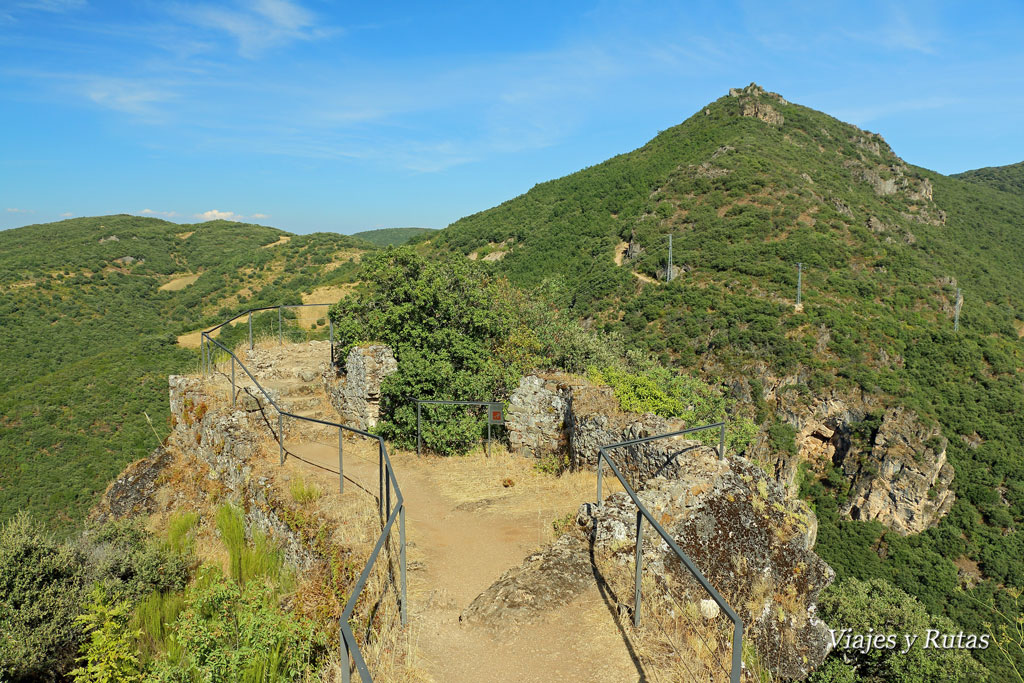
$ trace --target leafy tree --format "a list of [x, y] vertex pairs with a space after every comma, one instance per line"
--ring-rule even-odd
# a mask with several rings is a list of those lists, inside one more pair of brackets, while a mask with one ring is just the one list
[[76, 622], [81, 624], [88, 639], [81, 645], [81, 655], [77, 660], [83, 665], [70, 672], [70, 676], [78, 683], [136, 683], [142, 680], [138, 656], [135, 649], [134, 635], [129, 631], [128, 624], [131, 614], [131, 605], [127, 600], [109, 604], [107, 595], [101, 586], [96, 586], [85, 606], [85, 613], [76, 617]]

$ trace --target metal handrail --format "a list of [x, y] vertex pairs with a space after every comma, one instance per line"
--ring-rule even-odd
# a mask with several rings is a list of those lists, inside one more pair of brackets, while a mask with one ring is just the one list
[[[416, 450], [417, 456], [421, 456], [422, 445], [421, 430], [421, 405], [446, 405], [483, 406], [494, 406], [498, 405], [503, 406], [502, 401], [445, 400], [441, 400], [412, 398], [416, 405]], [[492, 422], [488, 418], [487, 425], [487, 430], [486, 453], [489, 458], [492, 432]]]
[[730, 683], [739, 683], [742, 667], [742, 642], [743, 624], [741, 619], [703, 575], [688, 556], [676, 543], [642, 503], [636, 493], [608, 454], [609, 450], [716, 428], [720, 428], [719, 457], [724, 459], [724, 445], [725, 421], [687, 429], [667, 434], [635, 439], [600, 447], [598, 456], [597, 505], [603, 506], [602, 490], [603, 463], [606, 461], [637, 508], [637, 524], [635, 558], [635, 586], [633, 620], [635, 627], [640, 625], [643, 521], [645, 518], [654, 528], [672, 551], [679, 557], [683, 564], [733, 623], [732, 659], [730, 677]]
[[[378, 441], [379, 463], [379, 500], [381, 516], [385, 519], [381, 533], [339, 616], [339, 642], [343, 683], [349, 683], [351, 676], [349, 665], [350, 656], [362, 681], [368, 683], [373, 680], [349, 623], [361, 593], [382, 549], [386, 543], [396, 519], [399, 523], [400, 598], [399, 602], [402, 627], [408, 625], [405, 503], [383, 437], [343, 424], [299, 415], [282, 409], [244, 364], [232, 351], [209, 335], [224, 326], [248, 314], [249, 318], [249, 344], [252, 349], [252, 313], [277, 308], [279, 312], [279, 337], [280, 333], [281, 309], [305, 306], [321, 306], [330, 304], [305, 304], [290, 306], [277, 306], [251, 309], [201, 333], [201, 354], [203, 375], [212, 373], [214, 369], [212, 345], [216, 345], [231, 357], [232, 405], [236, 404], [235, 363], [239, 366], [278, 413], [278, 441], [282, 466], [284, 462], [283, 416], [338, 428], [339, 432], [339, 492], [343, 492], [343, 431], [348, 431]], [[332, 366], [334, 359], [333, 320], [331, 326], [331, 346]], [[396, 505], [392, 506], [392, 486]]]

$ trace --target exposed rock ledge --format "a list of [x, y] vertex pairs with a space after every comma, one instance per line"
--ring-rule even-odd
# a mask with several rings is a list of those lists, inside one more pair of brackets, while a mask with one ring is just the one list
[[[738, 457], [720, 461], [712, 452], [689, 460], [685, 472], [678, 479], [653, 478], [639, 495], [647, 508], [744, 621], [745, 637], [780, 678], [803, 678], [823, 661], [831, 646], [827, 626], [816, 617], [818, 594], [835, 578], [832, 569], [812, 551], [818, 521], [804, 503], [786, 497], [784, 489], [755, 466]], [[541, 619], [548, 610], [568, 603], [603, 573], [600, 567], [622, 565], [622, 573], [632, 575], [637, 509], [623, 492], [610, 496], [602, 506], [583, 504], [576, 519], [589, 541], [571, 532], [546, 549], [528, 557], [521, 566], [509, 571], [473, 601], [461, 617], [465, 621], [508, 630]], [[647, 524], [644, 536], [644, 571], [647, 590], [668, 595], [685, 610], [689, 604], [706, 618], [725, 619], [663, 540]], [[657, 597], [647, 592], [644, 605]]]

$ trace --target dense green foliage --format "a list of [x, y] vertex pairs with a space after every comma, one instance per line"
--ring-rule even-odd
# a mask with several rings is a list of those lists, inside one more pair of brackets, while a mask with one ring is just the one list
[[[649, 364], [640, 371], [631, 371], [621, 366], [593, 367], [587, 373], [588, 380], [611, 386], [623, 410], [638, 413], [653, 413], [657, 415], [682, 419], [689, 426], [698, 426], [728, 420], [727, 404], [731, 404], [716, 387], [708, 384], [690, 375], [677, 373], [655, 364]], [[726, 450], [734, 454], [743, 452], [756, 432], [756, 427], [750, 419], [742, 417], [729, 422], [726, 434]], [[717, 445], [719, 438], [717, 431], [711, 430], [698, 433], [698, 437], [708, 443]]]
[[173, 591], [182, 589], [189, 576], [190, 560], [172, 548], [153, 540], [138, 521], [113, 522], [88, 528], [79, 538], [61, 542], [40, 526], [31, 522], [28, 514], [20, 514], [7, 521], [0, 530], [0, 673], [15, 681], [41, 679], [70, 665], [82, 634], [81, 621], [76, 621], [92, 590], [93, 615], [105, 615], [115, 621], [106, 625], [95, 623], [101, 634], [120, 628], [118, 619], [102, 611], [135, 602], [142, 596], [155, 591]]
[[1024, 194], [1024, 161], [1014, 164], [995, 167], [987, 167], [963, 172], [952, 176], [969, 182], [981, 184], [1006, 192], [1018, 194]]
[[[167, 434], [167, 374], [194, 368], [197, 352], [177, 345], [175, 336], [214, 325], [248, 307], [301, 302], [301, 293], [317, 286], [350, 281], [356, 267], [352, 262], [333, 263], [337, 255], [368, 244], [345, 236], [319, 234], [295, 236], [282, 243], [283, 232], [262, 226], [216, 221], [195, 225], [180, 225], [155, 219], [123, 215], [78, 219], [0, 231], [0, 315], [5, 325], [0, 341], [0, 393], [0, 521], [25, 508], [53, 528], [68, 531], [76, 525], [102, 488], [129, 462], [146, 454]], [[179, 290], [158, 289], [176, 275], [198, 274], [197, 281]], [[256, 318], [256, 332], [269, 334], [276, 321], [276, 313]], [[224, 334], [227, 341], [239, 341], [244, 333], [243, 325]]]
[[[945, 648], [941, 635], [957, 635], [961, 630], [949, 619], [930, 615], [921, 603], [903, 591], [880, 579], [865, 581], [847, 579], [832, 586], [823, 594], [819, 603], [819, 616], [834, 629], [838, 645], [824, 665], [810, 676], [811, 683], [888, 683], [892, 681], [907, 683], [930, 683], [937, 681], [968, 683], [981, 682], [988, 679], [988, 672], [972, 658], [968, 649]], [[843, 641], [842, 629], [849, 629], [852, 635], [895, 635], [895, 640], [878, 648], [853, 646], [853, 640]], [[982, 649], [992, 647], [991, 643], [975, 640], [975, 648]], [[908, 635], [917, 638], [909, 648], [906, 639]], [[940, 633], [929, 641], [929, 630]]]
[[421, 241], [437, 231], [435, 229], [427, 228], [406, 227], [404, 228], [387, 228], [371, 230], [354, 233], [351, 237], [363, 240], [377, 247], [398, 246], [414, 241]]
[[[1012, 610], [1000, 585], [1024, 587], [1024, 390], [1019, 379], [1024, 360], [1024, 280], [1018, 275], [1024, 260], [1024, 196], [904, 164], [881, 139], [821, 113], [761, 93], [722, 98], [640, 148], [569, 176], [537, 185], [526, 194], [450, 225], [432, 243], [462, 255], [490, 244], [508, 242], [508, 254], [486, 267], [600, 329], [620, 336], [626, 347], [652, 351], [669, 367], [727, 381], [738, 396], [751, 398], [738, 409], [763, 425], [776, 449], [791, 453], [796, 447], [760, 394], [774, 379], [789, 379], [779, 388], [790, 406], [832, 394], [866, 394], [882, 405], [902, 404], [941, 426], [955, 471], [956, 505], [935, 529], [907, 539], [887, 532], [880, 525], [840, 519], [834, 499], [845, 491], [839, 471], [809, 487], [821, 521], [816, 550], [844, 577], [885, 578], [919, 599], [933, 614], [950, 616], [960, 627], [980, 630], [986, 613], [976, 605], [993, 601]], [[960, 594], [956, 559], [978, 562], [983, 580]], [[673, 234], [673, 261], [686, 269], [670, 282], [653, 281], [667, 257], [667, 234]], [[743, 114], [743, 102], [776, 110], [785, 121], [774, 125]], [[956, 288], [965, 295], [959, 334], [952, 330]], [[617, 251], [630, 239], [641, 253], [616, 266]], [[798, 262], [803, 264], [803, 312], [794, 309]], [[1007, 167], [997, 174], [1005, 180], [1017, 178], [1019, 169]], [[990, 652], [981, 655], [987, 667], [1002, 675]]]
[[[364, 290], [339, 302], [331, 311], [342, 359], [359, 342], [382, 342], [392, 347], [399, 364], [398, 371], [386, 378], [381, 389], [381, 410], [385, 420], [379, 425], [380, 433], [407, 446], [415, 440], [416, 412], [412, 399], [489, 401], [508, 395], [509, 385], [517, 381], [519, 368], [502, 362], [508, 354], [499, 354], [513, 331], [513, 314], [495, 279], [482, 277], [480, 268], [465, 260], [428, 260], [407, 249], [388, 249], [364, 261], [361, 276]], [[429, 409], [422, 436], [428, 448], [441, 453], [462, 452], [478, 442], [483, 422], [479, 410], [440, 406]]]

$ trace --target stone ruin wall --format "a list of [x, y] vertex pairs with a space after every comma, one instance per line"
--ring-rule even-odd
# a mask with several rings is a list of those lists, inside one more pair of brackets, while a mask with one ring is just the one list
[[323, 377], [324, 387], [330, 403], [336, 410], [342, 423], [365, 431], [377, 425], [380, 414], [380, 392], [381, 384], [387, 376], [397, 371], [397, 362], [391, 349], [385, 344], [370, 344], [353, 347], [346, 358], [344, 372], [338, 374], [329, 368], [324, 371]]
[[[600, 447], [624, 441], [683, 430], [689, 426], [682, 421], [662, 418], [652, 414], [623, 413], [610, 387], [594, 385], [585, 379], [561, 373], [531, 374], [523, 378], [510, 398], [506, 416], [506, 425], [512, 450], [526, 457], [542, 458], [549, 455], [564, 458], [570, 468], [596, 468]], [[705, 448], [697, 441], [678, 437], [614, 450], [610, 453], [616, 465], [635, 484], [656, 476], [677, 476], [680, 470], [680, 461], [693, 456], [693, 451]]]

